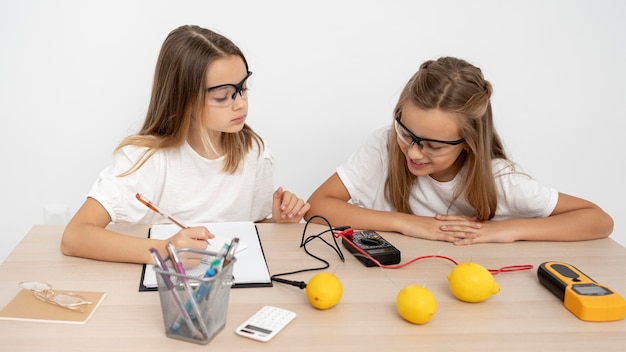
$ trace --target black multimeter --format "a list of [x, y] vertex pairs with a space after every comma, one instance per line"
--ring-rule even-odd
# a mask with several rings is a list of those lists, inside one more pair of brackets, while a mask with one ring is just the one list
[[401, 260], [401, 255], [399, 250], [388, 242], [379, 234], [375, 231], [371, 230], [354, 232], [349, 240], [342, 236], [342, 244], [363, 264], [368, 267], [372, 267], [377, 265], [375, 262], [363, 255], [354, 247], [357, 247], [367, 253], [381, 264], [385, 265], [398, 264]]
[[580, 319], [586, 321], [612, 321], [625, 319], [626, 313], [626, 300], [620, 295], [606, 286], [597, 283], [572, 265], [560, 262], [544, 262], [539, 267], [537, 271], [538, 280], [545, 287], [555, 295], [562, 300], [565, 307]]

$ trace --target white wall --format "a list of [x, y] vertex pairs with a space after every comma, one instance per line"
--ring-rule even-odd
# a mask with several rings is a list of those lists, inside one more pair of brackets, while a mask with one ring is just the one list
[[248, 121], [272, 147], [278, 161], [276, 182], [306, 198], [360, 144], [368, 133], [390, 121], [392, 109], [400, 89], [422, 61], [444, 55], [460, 56], [480, 66], [495, 88], [493, 100], [497, 126], [513, 159], [527, 166], [539, 180], [565, 192], [595, 201], [614, 217], [616, 224], [613, 238], [626, 245], [621, 202], [626, 197], [623, 141], [626, 45], [625, 1], [526, 0], [522, 1], [338, 1], [134, 1], [0, 0], [0, 150], [2, 163], [0, 203], [1, 228], [0, 262], [7, 256], [33, 224], [44, 223], [43, 207], [65, 206], [73, 215], [100, 170], [109, 163], [111, 152], [122, 137], [137, 130], [146, 109], [155, 61], [161, 44], [168, 32], [181, 24], [198, 24], [224, 33], [243, 49], [255, 74]]

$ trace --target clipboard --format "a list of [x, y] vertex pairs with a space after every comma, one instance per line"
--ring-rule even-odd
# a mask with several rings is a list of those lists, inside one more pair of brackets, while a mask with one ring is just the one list
[[[234, 283], [232, 288], [267, 287], [272, 287], [273, 285], [258, 232], [257, 228], [253, 222], [221, 222], [217, 223], [187, 224], [192, 227], [204, 226], [217, 237], [210, 240], [211, 244], [207, 249], [213, 251], [218, 251], [224, 243], [229, 243], [233, 237], [240, 237], [240, 242], [236, 254], [237, 261], [233, 268]], [[139, 292], [158, 290], [156, 276], [153, 265], [143, 264], [139, 285]], [[148, 238], [166, 239], [180, 230], [176, 224], [155, 224], [149, 229]]]

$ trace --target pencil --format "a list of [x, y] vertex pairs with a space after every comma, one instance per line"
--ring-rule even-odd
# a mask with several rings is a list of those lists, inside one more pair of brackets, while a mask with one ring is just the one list
[[160, 209], [155, 205], [148, 199], [141, 195], [142, 194], [137, 193], [136, 198], [150, 209], [159, 214], [165, 217], [183, 229], [190, 228], [181, 222], [176, 219], [172, 216], [165, 212]]
[[[169, 214], [165, 212], [159, 208], [153, 203], [150, 200], [138, 193], [136, 195], [137, 200], [138, 200], [145, 205], [150, 209], [168, 219], [178, 226], [182, 229], [186, 229], [190, 227], [188, 226], [187, 226]], [[210, 243], [208, 239], [206, 241], [210, 246]]]

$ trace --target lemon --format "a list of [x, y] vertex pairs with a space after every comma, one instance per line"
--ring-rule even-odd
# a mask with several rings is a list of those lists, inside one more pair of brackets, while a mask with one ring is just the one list
[[485, 268], [478, 264], [470, 262], [466, 262], [458, 265], [452, 270], [448, 276], [449, 287], [455, 297], [462, 301], [469, 302], [481, 302], [489, 298], [494, 294], [498, 293], [500, 289], [492, 274]]
[[434, 294], [423, 286], [413, 285], [409, 285], [405, 287], [398, 293], [396, 301], [396, 306], [399, 313], [405, 320], [415, 324], [424, 324], [430, 321], [435, 315], [437, 308], [437, 304]]
[[307, 298], [312, 305], [316, 308], [322, 310], [328, 309], [336, 305], [340, 301], [343, 289], [340, 280], [333, 274], [326, 272], [321, 272], [312, 277], [307, 284], [306, 289]]

